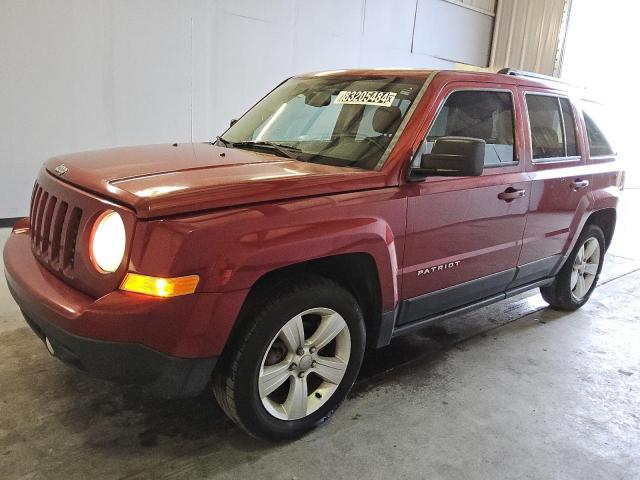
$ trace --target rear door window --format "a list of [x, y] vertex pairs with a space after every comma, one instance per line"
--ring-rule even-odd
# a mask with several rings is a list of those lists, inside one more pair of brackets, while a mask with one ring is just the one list
[[560, 98], [556, 96], [542, 95], [527, 93], [526, 98], [527, 109], [529, 118], [532, 153], [533, 160], [550, 159], [578, 156], [576, 136], [575, 120], [570, 102], [565, 98]]
[[570, 102], [567, 98], [560, 98], [560, 102], [565, 130], [566, 144], [566, 156], [577, 156], [579, 155], [577, 147], [576, 130], [575, 117], [574, 119], [573, 109]]
[[508, 92], [473, 90], [460, 90], [450, 94], [431, 127], [424, 144], [422, 153], [429, 153], [436, 139], [445, 136], [456, 136], [478, 138], [486, 140], [485, 161], [485, 166], [498, 166], [504, 164], [511, 164], [515, 161], [514, 138], [514, 119], [512, 93]]

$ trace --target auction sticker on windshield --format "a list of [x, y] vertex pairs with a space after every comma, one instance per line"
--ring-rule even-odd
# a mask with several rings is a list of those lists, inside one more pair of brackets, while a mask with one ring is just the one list
[[396, 96], [396, 92], [370, 91], [345, 91], [340, 91], [333, 103], [340, 104], [372, 105], [381, 106], [391, 106]]

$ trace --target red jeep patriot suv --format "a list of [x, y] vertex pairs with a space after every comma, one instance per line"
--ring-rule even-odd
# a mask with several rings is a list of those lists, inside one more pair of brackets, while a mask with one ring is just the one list
[[594, 289], [613, 233], [623, 172], [603, 132], [597, 104], [583, 100], [571, 88], [550, 79], [506, 69], [497, 74], [414, 70], [360, 70], [323, 72], [293, 77], [279, 85], [213, 142], [119, 148], [54, 157], [44, 164], [33, 189], [30, 215], [16, 224], [3, 252], [8, 284], [29, 325], [57, 358], [99, 377], [148, 385], [168, 397], [196, 395], [212, 381], [216, 397], [226, 413], [251, 435], [272, 439], [293, 438], [326, 420], [344, 399], [356, 379], [366, 346], [383, 347], [394, 337], [420, 329], [430, 323], [538, 287], [551, 307], [570, 311], [584, 305]]

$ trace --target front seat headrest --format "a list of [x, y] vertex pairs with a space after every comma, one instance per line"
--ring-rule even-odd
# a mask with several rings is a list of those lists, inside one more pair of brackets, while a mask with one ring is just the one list
[[376, 109], [372, 121], [372, 126], [375, 131], [381, 134], [389, 134], [394, 132], [397, 128], [400, 122], [401, 116], [402, 116], [399, 107], [395, 106], [381, 106]]

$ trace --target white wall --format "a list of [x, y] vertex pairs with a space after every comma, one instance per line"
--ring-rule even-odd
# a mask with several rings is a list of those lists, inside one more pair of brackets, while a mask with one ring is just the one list
[[640, 32], [637, 27], [638, 11], [637, 3], [626, 0], [610, 0], [605, 9], [598, 0], [573, 1], [569, 21], [561, 77], [567, 81], [586, 88], [585, 96], [594, 98], [606, 104], [608, 108], [614, 128], [612, 132], [607, 132], [620, 158], [625, 164], [627, 188], [640, 188], [640, 166], [637, 150], [638, 111], [640, 111], [640, 100], [634, 82], [640, 74], [640, 67], [637, 61], [636, 45], [640, 44]]
[[494, 32], [494, 46], [490, 65], [494, 68], [506, 66], [513, 68], [557, 76], [559, 72], [559, 55], [564, 40], [566, 23], [570, 0], [503, 0], [498, 2], [496, 24]]
[[385, 66], [452, 68], [455, 61], [487, 66], [493, 16], [442, 0], [210, 0], [0, 0], [0, 218], [21, 216], [27, 212], [32, 183], [41, 163], [54, 154], [119, 145], [212, 139], [273, 86], [294, 73], [325, 69]]

